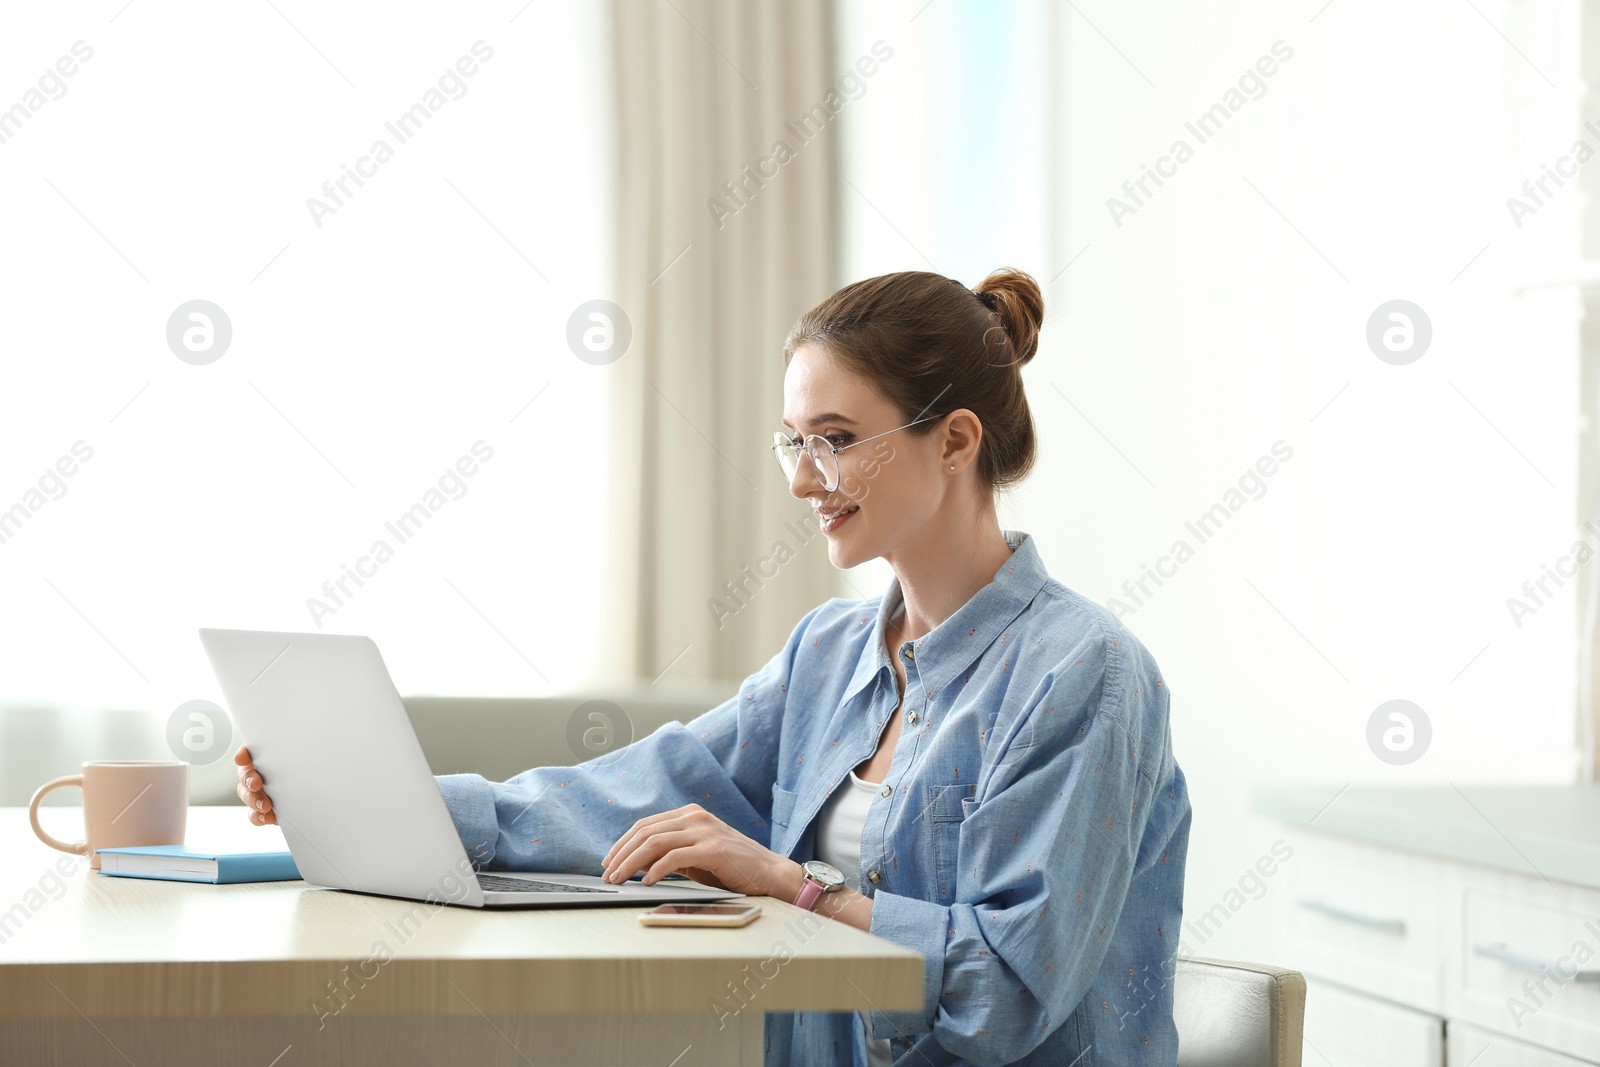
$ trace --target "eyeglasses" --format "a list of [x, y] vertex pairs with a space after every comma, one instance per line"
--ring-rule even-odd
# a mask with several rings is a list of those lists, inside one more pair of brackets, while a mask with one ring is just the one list
[[838, 489], [840, 476], [838, 454], [845, 450], [919, 423], [936, 420], [945, 416], [924, 418], [847, 445], [837, 446], [823, 436], [815, 434], [806, 435], [800, 444], [783, 430], [775, 432], [772, 448], [787, 480], [792, 481], [799, 462], [799, 454], [803, 448], [813, 465], [826, 492], [833, 492]]

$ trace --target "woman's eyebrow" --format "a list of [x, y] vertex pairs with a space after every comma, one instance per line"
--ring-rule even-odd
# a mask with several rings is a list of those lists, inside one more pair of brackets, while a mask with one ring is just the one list
[[[814, 427], [828, 423], [841, 424], [853, 426], [857, 425], [857, 421], [837, 412], [827, 412], [810, 419], [810, 425]], [[786, 421], [782, 424], [786, 428], [792, 428], [790, 423]]]

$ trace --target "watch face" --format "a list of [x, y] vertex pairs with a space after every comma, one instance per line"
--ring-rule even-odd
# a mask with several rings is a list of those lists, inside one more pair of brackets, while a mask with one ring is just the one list
[[820, 860], [811, 860], [802, 865], [806, 873], [812, 878], [826, 887], [831, 888], [843, 885], [844, 879], [842, 872], [832, 865]]

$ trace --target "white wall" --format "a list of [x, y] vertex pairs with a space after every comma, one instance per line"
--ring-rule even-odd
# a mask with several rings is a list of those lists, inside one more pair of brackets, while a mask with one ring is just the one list
[[[1505, 603], [1576, 539], [1576, 305], [1570, 291], [1513, 294], [1514, 285], [1576, 258], [1578, 198], [1571, 182], [1518, 229], [1504, 201], [1569, 149], [1577, 132], [1575, 3], [1503, 5], [1441, 6], [1307, 3], [1006, 5], [906, 4], [855, 16], [841, 37], [841, 63], [858, 37], [894, 39], [896, 58], [846, 117], [852, 151], [846, 173], [884, 212], [852, 207], [849, 278], [902, 269], [936, 269], [970, 284], [1002, 263], [1026, 268], [1048, 286], [1042, 353], [1025, 372], [1044, 457], [1001, 521], [1034, 534], [1054, 577], [1104, 604], [1185, 537], [1195, 554], [1124, 620], [1156, 654], [1172, 690], [1176, 750], [1196, 804], [1185, 904], [1195, 914], [1218, 902], [1283, 833], [1249, 812], [1250, 791], [1262, 784], [1326, 784], [1330, 798], [1345, 782], [1568, 781], [1574, 772], [1574, 582], [1518, 627]], [[1378, 704], [1400, 697], [1422, 706], [1434, 729], [1427, 754], [1406, 767], [1382, 763], [1366, 745], [1366, 722]], [[1409, 366], [1382, 363], [1364, 342], [1368, 315], [1394, 297], [1417, 302], [1433, 322], [1432, 347]], [[1281, 39], [1294, 52], [1205, 144], [1184, 130]], [[1184, 530], [1280, 440], [1293, 453], [1204, 545]], [[1182, 136], [1196, 150], [1120, 227], [1106, 204]], [[1249, 907], [1204, 946], [1204, 954], [1248, 958], [1270, 950], [1268, 909]], [[1000, 64], [975, 60], [984, 33], [1011, 33]], [[881, 590], [885, 572], [849, 577], [864, 596]], [[999, 128], [986, 140], [972, 115]]]

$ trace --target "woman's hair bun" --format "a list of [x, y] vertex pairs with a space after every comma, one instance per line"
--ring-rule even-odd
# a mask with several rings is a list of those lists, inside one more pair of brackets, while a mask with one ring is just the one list
[[1026, 272], [1004, 266], [992, 272], [973, 290], [986, 305], [992, 305], [1013, 346], [1015, 362], [1019, 365], [1027, 363], [1035, 355], [1044, 312], [1043, 294], [1036, 280]]

